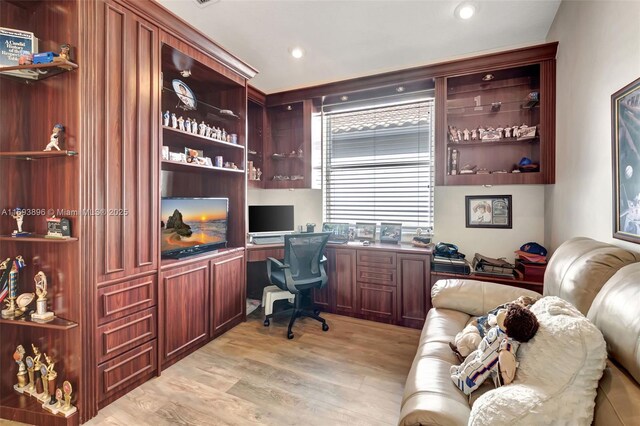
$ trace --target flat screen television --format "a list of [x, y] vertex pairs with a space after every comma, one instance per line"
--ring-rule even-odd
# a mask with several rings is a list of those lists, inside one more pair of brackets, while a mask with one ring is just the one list
[[295, 230], [294, 221], [294, 209], [293, 205], [249, 205], [249, 233], [268, 233], [291, 232]]
[[226, 247], [227, 242], [228, 198], [162, 198], [161, 205], [161, 253], [164, 258], [180, 258]]

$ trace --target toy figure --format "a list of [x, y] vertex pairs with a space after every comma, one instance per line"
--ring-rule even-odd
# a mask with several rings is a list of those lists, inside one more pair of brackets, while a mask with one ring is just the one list
[[475, 318], [460, 332], [456, 335], [453, 343], [448, 343], [461, 362], [473, 351], [477, 349], [482, 340], [491, 328], [497, 325], [496, 317], [499, 311], [505, 309], [511, 304], [517, 304], [528, 309], [536, 302], [536, 299], [526, 296], [522, 296], [512, 302], [506, 303], [495, 308], [490, 311], [485, 315]]
[[531, 311], [516, 304], [510, 304], [507, 309], [500, 310], [496, 317], [497, 325], [489, 330], [476, 350], [469, 355], [460, 366], [451, 366], [450, 372], [453, 383], [467, 395], [479, 387], [487, 377], [492, 376], [497, 386], [511, 383], [514, 379], [517, 366], [516, 353], [521, 343], [528, 342], [537, 332], [539, 325], [536, 317]]
[[66, 43], [60, 46], [61, 51], [60, 49], [59, 58], [60, 58], [67, 61], [70, 61], [70, 45]]
[[478, 138], [477, 129], [472, 129], [471, 132], [471, 140], [477, 140]]
[[520, 134], [519, 129], [519, 125], [518, 127], [517, 125], [512, 127], [512, 137], [516, 137], [517, 138]]
[[184, 124], [185, 125], [185, 129], [184, 130], [189, 133], [191, 133], [191, 121], [188, 117]]
[[170, 114], [168, 110], [164, 113], [163, 118], [163, 124], [165, 127], [169, 127]]
[[185, 121], [183, 117], [181, 116], [177, 119], [178, 125], [178, 129], [182, 131], [185, 131], [184, 122]]
[[512, 136], [512, 128], [510, 126], [506, 126], [504, 129], [504, 137], [507, 138], [511, 138]]
[[466, 127], [463, 131], [463, 140], [465, 141], [469, 141], [470, 139], [470, 132]]
[[45, 148], [44, 151], [51, 151], [53, 147], [60, 152], [60, 148], [59, 145], [63, 138], [64, 134], [64, 126], [61, 124], [55, 124], [52, 130], [52, 134], [50, 137], [50, 141]]
[[199, 125], [198, 127], [199, 131], [199, 135], [201, 136], [205, 136], [206, 134], [207, 129], [207, 125], [206, 125], [203, 120]]
[[171, 127], [175, 129], [178, 127], [177, 122], [177, 118], [174, 112], [173, 114], [172, 112], [171, 117]]

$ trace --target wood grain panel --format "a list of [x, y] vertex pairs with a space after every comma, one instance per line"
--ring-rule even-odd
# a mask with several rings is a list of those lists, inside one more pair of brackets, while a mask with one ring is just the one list
[[103, 324], [153, 306], [157, 304], [157, 293], [156, 276], [155, 274], [128, 281], [100, 286], [97, 293], [97, 308], [98, 324]]
[[156, 341], [153, 340], [98, 366], [98, 384], [100, 403], [101, 407], [111, 396], [124, 394], [145, 381], [155, 373], [157, 356], [156, 349]]
[[421, 328], [425, 320], [428, 311], [431, 307], [430, 284], [430, 257], [424, 256], [398, 254], [398, 316], [397, 321], [403, 325], [415, 328]]
[[396, 302], [396, 288], [391, 286], [386, 286], [362, 283], [357, 283], [358, 309], [358, 314], [364, 318], [391, 323], [395, 322]]
[[120, 319], [104, 325], [98, 328], [96, 341], [98, 342], [97, 357], [99, 363], [104, 362], [137, 346], [148, 341], [156, 338], [156, 308], [151, 308], [146, 310]]
[[394, 251], [368, 250], [357, 250], [357, 262], [358, 266], [368, 266], [378, 268], [383, 268], [396, 269], [396, 254]]
[[244, 320], [246, 306], [245, 299], [246, 282], [245, 277], [245, 259], [243, 254], [230, 257], [212, 260], [210, 264], [211, 272], [211, 320], [210, 333], [212, 337], [221, 333], [232, 326]]
[[540, 79], [541, 113], [540, 125], [541, 145], [541, 170], [545, 178], [545, 183], [551, 184], [555, 183], [555, 175], [556, 163], [555, 159], [556, 145], [555, 137], [556, 119], [556, 60], [548, 60], [541, 63]]
[[353, 314], [356, 310], [356, 252], [352, 250], [335, 249], [335, 259], [332, 265], [328, 265], [331, 272], [330, 278], [334, 280], [329, 285], [333, 286], [333, 291], [335, 295], [335, 309], [336, 313], [345, 314]]
[[189, 267], [177, 268], [165, 271], [162, 276], [164, 298], [164, 347], [162, 353], [164, 361], [181, 353], [207, 339], [208, 335], [209, 313], [209, 274], [207, 262], [203, 262]]
[[361, 264], [358, 264], [357, 271], [357, 281], [385, 285], [396, 285], [396, 279], [397, 269], [376, 268], [367, 266], [361, 266]]
[[247, 262], [256, 262], [265, 261], [269, 257], [277, 259], [284, 259], [284, 248], [257, 248], [254, 246], [249, 250], [247, 250]]

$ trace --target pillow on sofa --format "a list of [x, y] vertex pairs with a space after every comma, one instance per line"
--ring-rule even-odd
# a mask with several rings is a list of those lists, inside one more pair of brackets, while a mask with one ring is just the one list
[[540, 325], [536, 336], [527, 343], [521, 345], [518, 354], [519, 365], [514, 382], [486, 393], [477, 400], [472, 408], [469, 425], [539, 425], [543, 424], [566, 425], [590, 425], [593, 417], [597, 387], [604, 370], [607, 356], [605, 341], [600, 331], [570, 303], [554, 296], [542, 298], [533, 305], [531, 309], [538, 319]]

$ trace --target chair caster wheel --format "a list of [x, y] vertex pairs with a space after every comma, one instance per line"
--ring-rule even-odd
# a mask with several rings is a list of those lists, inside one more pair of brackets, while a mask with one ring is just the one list
[[267, 327], [270, 325], [270, 321], [269, 319], [265, 319], [263, 323], [264, 326]]
[[329, 330], [329, 327], [327, 323], [323, 323], [322, 326], [322, 330], [325, 332]]
[[294, 334], [292, 332], [288, 332], [287, 334], [287, 338], [290, 340], [294, 338]]

